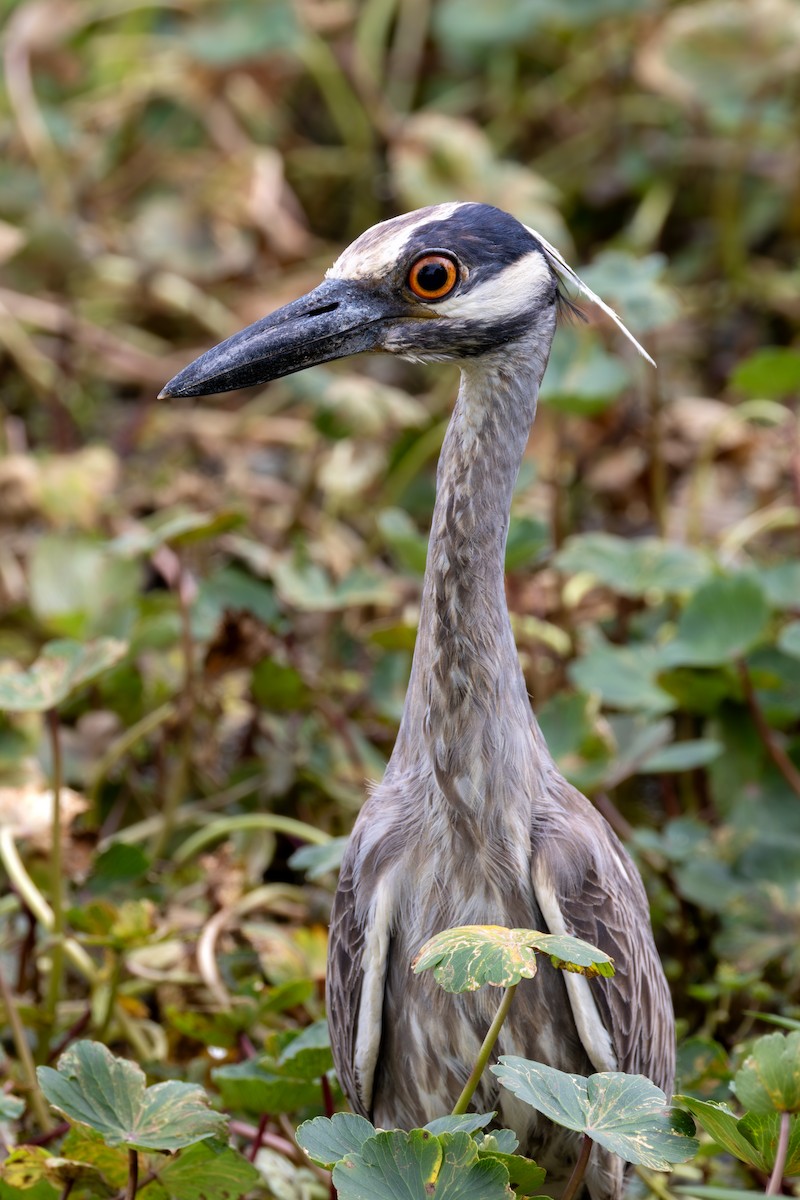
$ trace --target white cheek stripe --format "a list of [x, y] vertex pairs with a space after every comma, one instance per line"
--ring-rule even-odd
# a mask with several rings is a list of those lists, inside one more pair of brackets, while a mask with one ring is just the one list
[[[599, 1072], [619, 1070], [618, 1063], [609, 1032], [602, 1021], [588, 981], [584, 976], [564, 971], [564, 978], [573, 1015], [581, 1042], [593, 1066]], [[540, 866], [533, 867], [533, 885], [536, 898], [550, 932], [554, 934], [564, 934], [568, 932], [549, 874]]]
[[552, 275], [546, 261], [537, 249], [524, 256], [473, 288], [432, 306], [433, 310], [443, 316], [466, 320], [489, 320], [493, 322], [526, 313], [552, 284]]

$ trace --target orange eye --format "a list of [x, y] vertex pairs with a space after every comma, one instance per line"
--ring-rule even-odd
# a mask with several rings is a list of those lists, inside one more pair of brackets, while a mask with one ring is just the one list
[[438, 300], [447, 296], [453, 289], [458, 281], [458, 270], [454, 261], [445, 255], [431, 253], [419, 258], [411, 267], [408, 277], [408, 285], [414, 294], [424, 300]]

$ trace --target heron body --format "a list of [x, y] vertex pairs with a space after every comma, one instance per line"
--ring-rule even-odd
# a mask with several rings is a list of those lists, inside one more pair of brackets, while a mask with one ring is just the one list
[[[328, 976], [329, 1027], [337, 1071], [352, 1108], [384, 1128], [418, 1126], [452, 1109], [499, 1003], [493, 988], [455, 996], [442, 992], [429, 972], [412, 975], [410, 963], [430, 935], [455, 925], [488, 924], [571, 933], [605, 950], [615, 960], [616, 976], [598, 981], [545, 969], [519, 986], [495, 1052], [522, 1055], [574, 1074], [613, 1070], [644, 1074], [670, 1094], [674, 1075], [673, 1018], [669, 993], [651, 933], [648, 903], [637, 868], [603, 818], [558, 772], [531, 710], [509, 620], [503, 566], [512, 492], [535, 413], [537, 396], [556, 326], [560, 276], [567, 275], [599, 303], [549, 244], [506, 213], [477, 203], [422, 209], [370, 229], [342, 254], [318, 289], [209, 351], [167, 385], [165, 395], [199, 395], [262, 381], [364, 349], [459, 362], [462, 383], [441, 452], [415, 654], [402, 721], [386, 774], [360, 811], [344, 860], [332, 913]], [[548, 1170], [547, 1189], [557, 1196], [576, 1158], [580, 1137], [549, 1122], [484, 1075], [473, 1103], [516, 1131], [523, 1150]], [[595, 1146], [585, 1180], [592, 1200], [616, 1200], [623, 1188], [622, 1161]]]

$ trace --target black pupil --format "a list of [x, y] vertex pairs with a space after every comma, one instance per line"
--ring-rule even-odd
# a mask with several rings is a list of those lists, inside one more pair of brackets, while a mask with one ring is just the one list
[[417, 283], [420, 289], [427, 292], [437, 292], [446, 287], [449, 280], [449, 273], [446, 267], [440, 263], [426, 263], [419, 268], [417, 274]]

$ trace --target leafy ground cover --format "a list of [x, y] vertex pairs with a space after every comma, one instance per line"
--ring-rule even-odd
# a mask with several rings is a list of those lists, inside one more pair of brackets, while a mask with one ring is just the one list
[[[668, 1189], [764, 1188], [785, 1131], [787, 1176], [796, 1172], [796, 1096], [774, 1093], [765, 1113], [752, 1082], [769, 1022], [800, 1018], [800, 476], [796, 123], [800, 24], [792, 0], [716, 0], [656, 6], [644, 0], [515, 0], [487, 7], [475, 0], [119, 5], [30, 0], [5, 5], [0, 182], [0, 533], [0, 819], [1, 1139], [42, 1152], [0, 1179], [1, 1200], [130, 1190], [130, 1153], [53, 1114], [35, 1073], [96, 1042], [146, 1070], [148, 1086], [194, 1086], [183, 1146], [138, 1144], [138, 1185], [187, 1198], [202, 1175], [209, 1196], [267, 1186], [276, 1196], [326, 1195], [326, 1178], [297, 1149], [293, 1129], [341, 1104], [323, 1029], [325, 926], [338, 857], [368, 780], [379, 777], [392, 747], [409, 667], [437, 454], [456, 382], [451, 371], [380, 360], [316, 370], [253, 393], [185, 407], [154, 400], [161, 385], [196, 352], [314, 284], [344, 242], [384, 215], [452, 197], [497, 202], [546, 234], [621, 313], [660, 364], [652, 373], [598, 321], [559, 330], [535, 431], [516, 492], [507, 560], [509, 600], [528, 685], [560, 768], [593, 798], [641, 862], [678, 1015], [682, 1097], [704, 1131], [696, 1157], [676, 1168]], [[214, 1135], [216, 1110], [260, 1179]], [[462, 1161], [498, 1183], [472, 1144], [458, 1143]], [[638, 1184], [666, 1197], [667, 1185], [644, 1168]]]

